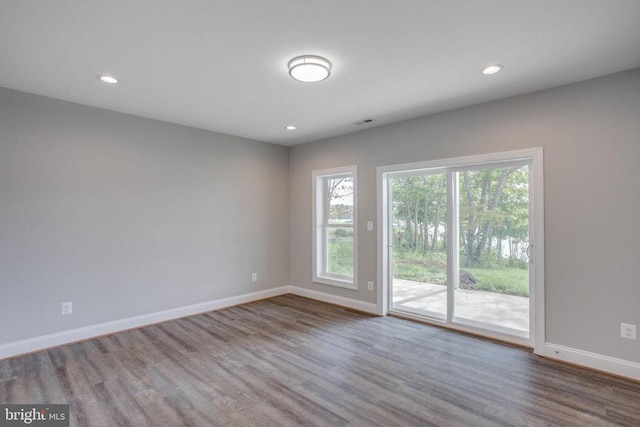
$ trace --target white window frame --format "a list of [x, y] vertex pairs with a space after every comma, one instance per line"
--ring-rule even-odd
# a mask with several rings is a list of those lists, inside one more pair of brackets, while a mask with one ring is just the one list
[[[534, 316], [530, 324], [530, 337], [528, 342], [520, 342], [521, 345], [533, 346], [535, 354], [545, 355], [545, 297], [544, 266], [544, 193], [543, 170], [543, 148], [534, 148], [420, 162], [396, 165], [381, 166], [377, 167], [378, 220], [378, 280], [383, 290], [377, 294], [377, 310], [379, 315], [387, 315], [390, 310], [390, 283], [389, 258], [392, 242], [389, 241], [389, 222], [390, 214], [386, 209], [389, 203], [388, 180], [390, 174], [405, 173], [430, 170], [435, 171], [440, 170], [450, 172], [460, 168], [466, 168], [473, 165], [486, 165], [523, 160], [532, 161], [529, 171], [530, 193], [530, 232], [531, 254], [529, 271], [531, 288], [530, 298], [531, 302], [530, 315]], [[518, 342], [517, 338], [500, 334], [486, 329], [468, 328], [463, 325], [449, 323], [446, 327], [509, 342]], [[450, 235], [450, 239], [459, 240], [457, 236]], [[449, 218], [450, 222], [454, 223], [458, 220]], [[456, 277], [450, 270], [449, 277]], [[452, 312], [452, 307], [448, 307], [448, 313]], [[450, 185], [449, 192], [454, 190]]]
[[[312, 176], [312, 187], [313, 263], [313, 282], [335, 286], [354, 290], [358, 289], [357, 273], [358, 243], [357, 195], [358, 191], [357, 178], [357, 166], [352, 165], [343, 167], [313, 171]], [[328, 197], [326, 193], [324, 183], [327, 178], [336, 178], [337, 177], [352, 176], [353, 183], [353, 277], [327, 273], [327, 253], [326, 228], [335, 224], [328, 224]]]

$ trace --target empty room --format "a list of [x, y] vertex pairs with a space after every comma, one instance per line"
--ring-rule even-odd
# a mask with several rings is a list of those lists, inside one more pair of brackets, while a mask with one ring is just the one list
[[636, 264], [640, 258], [640, 0], [464, 0], [186, 1], [0, 0], [0, 425], [63, 426], [635, 426], [640, 425], [640, 280]]

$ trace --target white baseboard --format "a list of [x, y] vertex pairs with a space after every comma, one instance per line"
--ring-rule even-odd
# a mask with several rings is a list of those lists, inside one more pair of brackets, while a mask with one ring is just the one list
[[289, 293], [289, 286], [285, 286], [232, 297], [209, 301], [148, 314], [112, 321], [65, 331], [0, 345], [0, 359], [16, 356], [104, 335], [188, 316], [229, 307]]
[[544, 346], [544, 352], [543, 356], [562, 361], [617, 375], [638, 380], [640, 380], [640, 364], [621, 359], [554, 344], [546, 343]]
[[[289, 293], [377, 315], [381, 315], [376, 304], [324, 293], [294, 286], [284, 286], [276, 288], [176, 308], [84, 327], [0, 345], [0, 359], [16, 356], [58, 346], [130, 329], [233, 306]], [[550, 343], [546, 343], [543, 347], [542, 356], [637, 380], [640, 380], [640, 364], [612, 357]]]
[[324, 293], [307, 289], [294, 286], [289, 286], [289, 292], [292, 294], [310, 298], [316, 300], [333, 304], [372, 314], [378, 315], [380, 314], [376, 304], [339, 296]]

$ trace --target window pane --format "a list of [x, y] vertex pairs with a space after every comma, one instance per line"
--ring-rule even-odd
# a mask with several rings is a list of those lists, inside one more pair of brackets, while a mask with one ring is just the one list
[[313, 172], [314, 211], [314, 248], [313, 267], [314, 273], [313, 278], [315, 282], [352, 289], [357, 289], [356, 279], [357, 275], [355, 261], [357, 246], [356, 220], [357, 216], [357, 200], [356, 187], [357, 183], [356, 166], [348, 166]]
[[329, 206], [327, 222], [330, 224], [353, 224], [353, 199], [354, 189], [352, 176], [342, 176], [344, 177], [328, 178], [326, 180], [327, 190]]
[[353, 228], [335, 227], [327, 227], [327, 273], [351, 277], [353, 276], [354, 267], [353, 263], [354, 259], [353, 252], [354, 242], [353, 235]]

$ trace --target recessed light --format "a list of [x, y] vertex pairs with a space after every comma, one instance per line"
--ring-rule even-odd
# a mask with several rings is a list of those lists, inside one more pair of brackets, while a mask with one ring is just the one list
[[289, 75], [294, 79], [299, 81], [308, 83], [317, 82], [324, 80], [330, 76], [331, 64], [327, 59], [318, 56], [310, 55], [304, 55], [296, 57], [289, 61], [288, 65], [289, 71]]
[[119, 82], [118, 79], [113, 76], [109, 75], [98, 75], [97, 78], [104, 83], [111, 84], [116, 84]]
[[287, 125], [285, 128], [285, 129], [290, 131], [298, 129], [297, 128], [297, 127], [293, 125]]
[[497, 73], [503, 69], [503, 65], [499, 64], [494, 64], [486, 67], [482, 70], [482, 74], [489, 75]]

